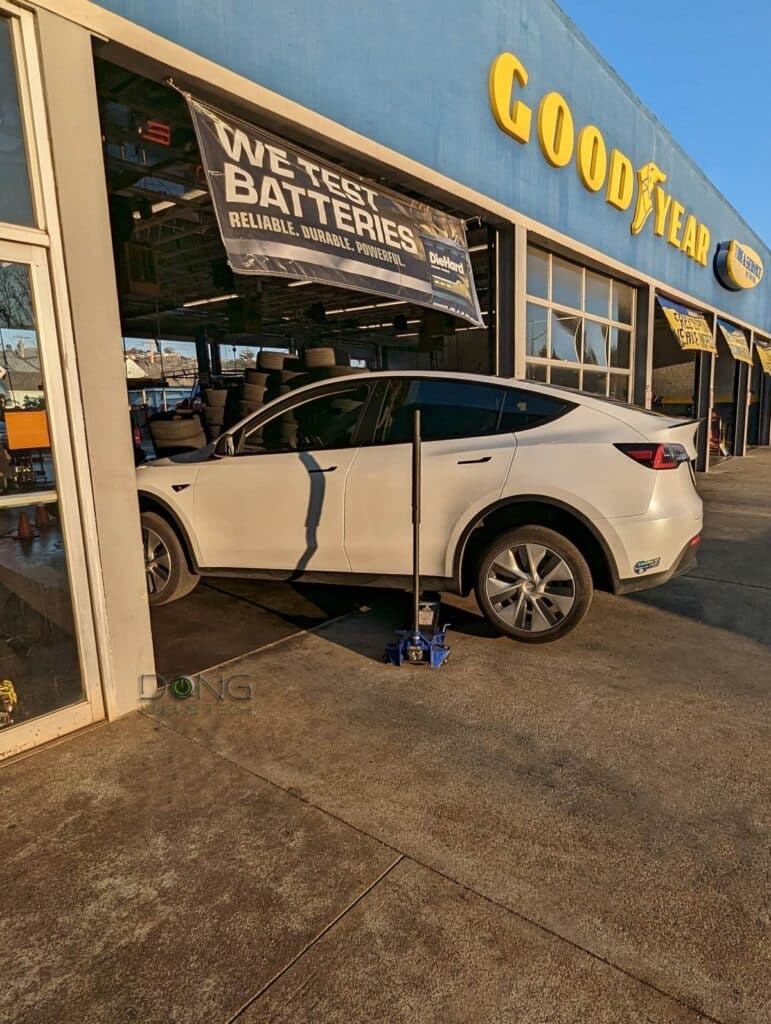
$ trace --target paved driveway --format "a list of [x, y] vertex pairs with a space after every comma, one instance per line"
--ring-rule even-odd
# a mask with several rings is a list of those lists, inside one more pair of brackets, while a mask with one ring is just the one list
[[[24, 1021], [398, 1021], [625, 1022], [766, 1022], [768, 1004], [768, 817], [771, 576], [771, 452], [725, 465], [702, 484], [710, 505], [700, 567], [662, 590], [623, 600], [600, 594], [580, 631], [554, 646], [530, 649], [491, 637], [469, 601], [453, 607], [453, 657], [441, 672], [384, 666], [381, 649], [403, 614], [397, 598], [378, 595], [373, 608], [227, 665], [232, 700], [218, 701], [204, 686], [198, 701], [159, 700], [154, 717], [132, 716], [6, 767], [6, 799], [5, 904], [14, 906], [0, 929], [0, 947], [15, 951], [5, 965], [2, 1001]], [[210, 672], [205, 679], [216, 691], [224, 673]]]

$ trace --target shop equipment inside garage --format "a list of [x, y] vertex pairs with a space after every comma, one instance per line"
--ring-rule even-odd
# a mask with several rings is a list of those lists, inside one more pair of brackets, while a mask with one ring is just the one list
[[[291, 389], [293, 379], [307, 380], [308, 371], [321, 378], [378, 369], [429, 369], [492, 373], [495, 347], [494, 296], [495, 229], [470, 211], [453, 208], [434, 197], [418, 195], [395, 176], [385, 177], [347, 155], [345, 169], [466, 220], [468, 242], [485, 328], [476, 328], [435, 310], [343, 288], [270, 276], [236, 276], [228, 266], [188, 109], [182, 96], [166, 85], [97, 56], [96, 72], [126, 371], [127, 405], [116, 412], [130, 424], [137, 462], [171, 454], [181, 443], [204, 444], [265, 401]], [[157, 669], [162, 675], [197, 672], [354, 608], [362, 593], [346, 588], [207, 578], [185, 600], [151, 609]], [[193, 428], [193, 438], [180, 438], [180, 422]], [[215, 404], [206, 402], [208, 389], [220, 394]], [[306, 139], [286, 139], [309, 148]], [[334, 153], [317, 154], [334, 161]]]

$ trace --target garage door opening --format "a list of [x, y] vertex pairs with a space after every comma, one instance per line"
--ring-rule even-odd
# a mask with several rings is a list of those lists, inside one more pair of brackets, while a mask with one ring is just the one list
[[[236, 422], [303, 383], [377, 370], [451, 370], [490, 373], [495, 367], [495, 228], [469, 212], [450, 208], [418, 195], [394, 178], [378, 178], [376, 184], [465, 220], [472, 269], [484, 325], [480, 328], [438, 310], [353, 289], [288, 278], [235, 275], [228, 264], [191, 119], [184, 99], [173, 89], [97, 57], [96, 72], [126, 371], [127, 404], [138, 465], [210, 443]], [[352, 608], [360, 595], [349, 589], [226, 578], [206, 578], [185, 600], [151, 609], [156, 662], [160, 674], [199, 671]], [[348, 160], [344, 168], [351, 174], [367, 171]]]

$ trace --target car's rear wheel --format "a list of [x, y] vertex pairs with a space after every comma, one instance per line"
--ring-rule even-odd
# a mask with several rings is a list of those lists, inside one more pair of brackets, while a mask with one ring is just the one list
[[478, 602], [487, 619], [497, 631], [527, 643], [547, 643], [565, 636], [579, 624], [591, 604], [593, 589], [591, 573], [586, 561], [574, 544], [556, 531], [541, 526], [522, 526], [495, 538], [484, 551], [479, 563], [475, 590]]
[[151, 606], [163, 605], [184, 597], [194, 589], [200, 577], [189, 570], [186, 557], [179, 539], [176, 533], [166, 520], [156, 513], [146, 511], [141, 513], [141, 526], [146, 578], [149, 602]]

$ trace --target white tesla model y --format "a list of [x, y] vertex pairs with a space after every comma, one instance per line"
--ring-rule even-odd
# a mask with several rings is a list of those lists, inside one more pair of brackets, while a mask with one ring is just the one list
[[573, 630], [587, 612], [595, 586], [622, 594], [663, 583], [693, 566], [702, 523], [702, 503], [695, 486], [692, 463], [697, 422], [672, 419], [604, 399], [536, 383], [455, 373], [379, 372], [310, 384], [271, 402], [224, 433], [214, 445], [138, 467], [137, 476], [150, 604], [163, 604], [189, 594], [202, 574], [408, 587], [411, 564], [411, 426], [414, 407], [421, 408], [423, 444], [421, 571], [426, 589], [475, 594], [493, 628], [526, 643], [549, 642]]

